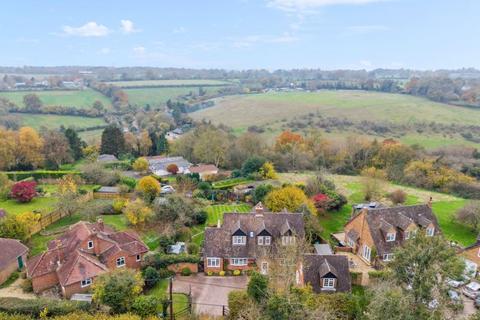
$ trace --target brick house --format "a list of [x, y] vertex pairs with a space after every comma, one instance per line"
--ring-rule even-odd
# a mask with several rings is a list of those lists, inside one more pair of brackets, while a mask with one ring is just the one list
[[27, 263], [27, 275], [32, 281], [33, 291], [37, 293], [52, 287], [59, 286], [64, 296], [69, 299], [74, 293], [87, 292], [95, 277], [110, 270], [123, 267], [135, 269], [140, 269], [144, 254], [148, 252], [148, 248], [135, 233], [130, 231], [115, 232], [104, 224], [100, 219], [96, 224], [82, 221], [73, 225], [61, 236], [49, 242], [47, 251], [30, 259]]
[[346, 246], [351, 248], [353, 252], [368, 264], [377, 265], [377, 263], [386, 262], [390, 261], [393, 257], [393, 252], [396, 247], [413, 236], [418, 232], [425, 232], [427, 236], [437, 235], [441, 232], [436, 218], [431, 209], [431, 204], [422, 204], [424, 205], [402, 206], [383, 208], [365, 208], [353, 215], [344, 227], [345, 238], [344, 241]]
[[0, 238], [0, 251], [1, 249], [0, 258], [0, 284], [4, 283], [10, 276], [14, 271], [23, 269], [29, 249], [18, 240], [5, 238]]
[[205, 272], [216, 272], [230, 270], [244, 270], [259, 269], [261, 273], [268, 273], [269, 265], [269, 258], [275, 251], [276, 246], [294, 244], [298, 237], [304, 238], [304, 225], [303, 214], [286, 212], [278, 213], [265, 212], [263, 205], [259, 202], [251, 213], [224, 213], [223, 224], [216, 227], [208, 227], [205, 231], [205, 239], [203, 251], [204, 267]]
[[329, 255], [305, 254], [297, 270], [297, 285], [301, 286], [310, 285], [315, 293], [351, 292], [351, 279], [348, 258], [342, 255]]
[[464, 258], [467, 265], [467, 269], [471, 272], [473, 276], [475, 276], [480, 265], [480, 236], [479, 234], [475, 243], [463, 249], [460, 254]]

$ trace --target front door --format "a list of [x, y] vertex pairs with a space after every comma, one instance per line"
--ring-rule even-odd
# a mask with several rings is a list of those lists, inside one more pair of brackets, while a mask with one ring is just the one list
[[17, 259], [18, 264], [18, 268], [19, 270], [23, 269], [24, 264], [22, 256], [19, 256]]
[[268, 274], [268, 262], [262, 262], [261, 265], [261, 274], [265, 275]]

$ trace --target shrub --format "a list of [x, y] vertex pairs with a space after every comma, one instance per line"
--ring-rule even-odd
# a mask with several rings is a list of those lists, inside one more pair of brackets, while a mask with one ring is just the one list
[[37, 193], [36, 188], [36, 182], [32, 181], [22, 181], [14, 184], [12, 188], [10, 196], [19, 202], [24, 203], [29, 202], [35, 197]]
[[143, 275], [144, 275], [145, 287], [148, 289], [155, 287], [155, 286], [158, 282], [160, 280], [160, 276], [158, 271], [154, 268], [150, 266], [144, 270]]
[[241, 275], [241, 270], [234, 270], [233, 273], [234, 276], [238, 276]]
[[245, 291], [231, 291], [228, 296], [228, 302], [229, 312], [228, 319], [237, 319], [241, 311], [246, 308], [250, 305], [252, 304], [252, 302]]
[[219, 276], [223, 276], [221, 277], [225, 276], [225, 270], [224, 272], [223, 270], [219, 272]]
[[179, 169], [177, 165], [173, 163], [171, 164], [169, 164], [166, 169], [167, 171], [168, 172], [174, 175], [176, 175], [178, 173]]
[[113, 202], [112, 206], [113, 212], [117, 214], [121, 214], [123, 209], [125, 206], [127, 201], [125, 199], [121, 198], [116, 198]]
[[157, 180], [150, 176], [148, 176], [140, 179], [136, 188], [140, 192], [141, 192], [144, 198], [147, 202], [152, 202], [155, 197], [159, 194], [161, 189], [160, 184]]
[[178, 242], [179, 241], [185, 242], [190, 240], [192, 235], [190, 228], [186, 227], [181, 227], [176, 231], [175, 238]]
[[192, 242], [187, 244], [187, 251], [189, 254], [196, 255], [199, 253], [199, 247], [197, 243]]
[[189, 276], [193, 273], [192, 272], [189, 268], [186, 267], [181, 270], [181, 275], [184, 276]]
[[81, 169], [82, 171], [82, 176], [88, 183], [92, 184], [96, 184], [106, 186], [113, 186], [117, 184], [120, 179], [120, 175], [117, 173], [110, 170], [106, 170], [101, 164], [97, 163], [88, 163], [90, 164], [83, 165]]
[[36, 170], [32, 171], [11, 171], [6, 173], [9, 179], [16, 181], [20, 181], [28, 178], [32, 178], [36, 180], [45, 179], [58, 179], [66, 175], [80, 175], [80, 171], [75, 171], [61, 170], [57, 171], [49, 170]]
[[90, 304], [83, 302], [76, 302], [61, 300], [41, 299], [43, 298], [27, 300], [9, 297], [4, 297], [0, 299], [0, 312], [5, 312], [11, 314], [17, 314], [28, 315], [37, 318], [39, 317], [41, 312], [46, 308], [48, 311], [49, 316], [56, 316], [65, 315], [72, 312], [79, 311], [90, 311]]
[[129, 201], [123, 210], [126, 217], [129, 223], [134, 226], [142, 225], [148, 221], [152, 217], [153, 213], [152, 209], [145, 204], [144, 201], [138, 198], [134, 201]]
[[204, 210], [199, 210], [201, 211], [196, 211], [193, 216], [193, 222], [196, 224], [204, 224], [207, 220], [208, 215], [206, 211]]
[[156, 254], [150, 255], [146, 257], [144, 262], [146, 266], [152, 266], [158, 270], [167, 268], [167, 266], [184, 262], [189, 263], [199, 263], [201, 259], [197, 256], [185, 254], [174, 255], [170, 255], [158, 253]]
[[243, 176], [247, 176], [253, 173], [258, 173], [262, 167], [266, 162], [266, 158], [256, 156], [252, 156], [246, 160], [245, 161], [242, 165], [241, 172]]
[[208, 271], [207, 274], [208, 276], [212, 276], [213, 274], [213, 272], [212, 271]]
[[135, 161], [132, 166], [133, 170], [137, 171], [138, 172], [144, 172], [148, 171], [149, 166], [148, 161], [143, 157], [141, 157], [136, 160]]
[[159, 306], [161, 302], [160, 299], [155, 296], [149, 295], [151, 296], [146, 296], [140, 295], [142, 296], [137, 297], [134, 301], [131, 308], [134, 313], [141, 316], [143, 318], [147, 318], [145, 317], [156, 315]]
[[257, 272], [254, 272], [250, 278], [250, 280], [247, 287], [247, 292], [249, 297], [258, 302], [260, 302], [267, 298], [268, 278], [261, 274]]
[[128, 186], [130, 191], [134, 190], [137, 184], [137, 180], [135, 178], [123, 176], [120, 179], [120, 183], [121, 183]]
[[158, 270], [159, 276], [162, 280], [163, 279], [169, 278], [175, 275], [175, 272], [172, 271], [168, 269], [165, 268]]
[[389, 194], [389, 198], [392, 202], [394, 204], [402, 204], [406, 201], [407, 197], [407, 193], [400, 189], [397, 189]]

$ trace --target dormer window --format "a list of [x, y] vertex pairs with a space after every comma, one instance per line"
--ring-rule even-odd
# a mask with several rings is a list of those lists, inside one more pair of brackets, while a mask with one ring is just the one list
[[232, 236], [232, 244], [235, 245], [246, 245], [246, 236]]
[[282, 236], [282, 245], [291, 245], [295, 244], [296, 240], [295, 242], [295, 236], [291, 235], [284, 235], [286, 236]]
[[426, 235], [431, 237], [432, 236], [434, 235], [435, 229], [434, 227], [428, 227], [426, 230]]
[[323, 278], [322, 281], [322, 289], [331, 290], [335, 289], [336, 279], [334, 278]]
[[92, 249], [94, 246], [94, 242], [90, 240], [89, 242], [88, 240], [87, 247], [88, 249]]
[[388, 232], [390, 233], [387, 233], [386, 237], [386, 241], [389, 242], [395, 241], [396, 237], [396, 233], [392, 232]]
[[271, 237], [269, 236], [258, 236], [257, 239], [257, 244], [261, 246], [263, 246], [263, 245], [267, 246], [271, 244]]

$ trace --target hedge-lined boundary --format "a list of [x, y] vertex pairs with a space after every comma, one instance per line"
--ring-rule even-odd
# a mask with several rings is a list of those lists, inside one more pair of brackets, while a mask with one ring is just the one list
[[35, 180], [46, 179], [57, 179], [62, 177], [66, 175], [79, 175], [82, 173], [79, 171], [69, 171], [63, 170], [65, 171], [43, 170], [36, 170], [34, 171], [18, 171], [2, 172], [7, 175], [9, 179], [16, 181], [20, 181], [29, 178], [34, 178]]
[[37, 318], [39, 317], [41, 312], [47, 309], [50, 316], [56, 316], [65, 315], [77, 311], [89, 311], [91, 307], [90, 303], [82, 302], [75, 302], [62, 300], [38, 299], [32, 299], [28, 300], [16, 298], [0, 298], [0, 312], [4, 312], [10, 314], [17, 314], [28, 315]]
[[198, 263], [202, 260], [198, 256], [185, 254], [175, 255], [160, 254], [156, 254], [150, 255], [146, 257], [144, 265], [145, 267], [149, 266], [153, 267], [158, 270], [167, 268], [169, 265], [181, 263]]

